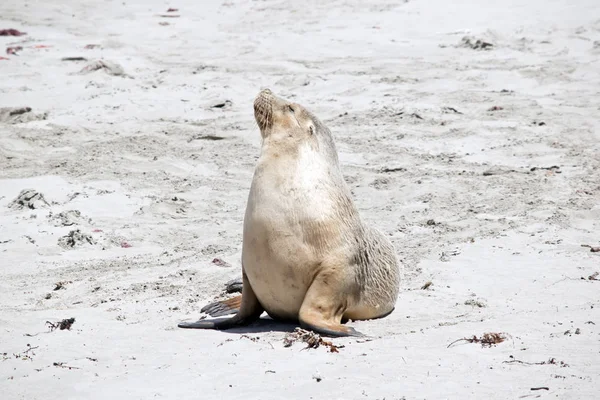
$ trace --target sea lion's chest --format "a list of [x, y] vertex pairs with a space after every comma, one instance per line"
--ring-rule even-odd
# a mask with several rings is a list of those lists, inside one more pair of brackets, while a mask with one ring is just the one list
[[260, 158], [257, 165], [251, 188], [247, 206], [250, 215], [256, 218], [257, 223], [265, 218], [267, 223], [279, 226], [283, 224], [293, 224], [323, 219], [335, 212], [335, 188], [332, 182], [332, 168], [328, 161], [314, 151], [304, 150], [294, 157], [275, 154], [268, 154]]
[[292, 160], [275, 157], [259, 160], [250, 192], [244, 221], [243, 260], [244, 269], [258, 298], [269, 314], [291, 319], [298, 312], [324, 251], [323, 246], [327, 245], [335, 235], [328, 227], [335, 222], [335, 204], [328, 186], [329, 176], [328, 166], [316, 157], [305, 157]]

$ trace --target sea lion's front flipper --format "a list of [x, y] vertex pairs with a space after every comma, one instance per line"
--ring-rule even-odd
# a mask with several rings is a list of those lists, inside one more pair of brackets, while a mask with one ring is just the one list
[[239, 295], [232, 298], [225, 300], [218, 301], [208, 304], [201, 309], [201, 312], [205, 313], [212, 317], [216, 317], [223, 316], [229, 314], [234, 314], [238, 312], [240, 308], [242, 301], [242, 295]]
[[346, 297], [351, 296], [352, 291], [349, 287], [348, 281], [345, 277], [345, 270], [338, 268], [329, 268], [325, 267], [315, 278], [308, 290], [303, 301], [299, 314], [300, 325], [304, 328], [326, 336], [340, 337], [347, 336], [366, 336], [352, 327], [345, 326], [341, 324], [348, 302]]
[[242, 295], [222, 302], [216, 302], [217, 306], [211, 307], [216, 303], [212, 303], [204, 307], [211, 316], [224, 315], [233, 311], [238, 304], [240, 310], [233, 317], [223, 320], [204, 320], [193, 322], [180, 322], [177, 327], [192, 329], [212, 329], [223, 330], [248, 325], [258, 319], [264, 310], [250, 285], [245, 273], [243, 273], [243, 290]]

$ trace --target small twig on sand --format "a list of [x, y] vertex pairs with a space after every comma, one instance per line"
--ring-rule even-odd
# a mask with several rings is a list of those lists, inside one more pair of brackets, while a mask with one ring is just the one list
[[31, 347], [31, 345], [30, 344], [26, 345], [28, 346], [27, 350], [26, 350], [21, 353], [25, 354], [29, 353], [28, 352], [33, 350], [39, 348], [39, 346]]
[[343, 348], [345, 346], [335, 346], [332, 342], [323, 340], [319, 334], [299, 328], [296, 328], [295, 331], [287, 334], [284, 339], [284, 347], [290, 347], [293, 343], [297, 341], [301, 341], [307, 343], [307, 347], [304, 349], [313, 348], [317, 348], [322, 345], [328, 347], [329, 347], [330, 352], [337, 353], [339, 348]]
[[53, 366], [64, 368], [66, 368], [70, 370], [73, 369], [82, 369], [79, 367], [75, 367], [66, 365], [62, 362], [55, 362], [54, 361]]
[[465, 341], [469, 343], [481, 343], [482, 347], [491, 347], [502, 342], [507, 339], [507, 334], [503, 333], [484, 333], [481, 339], [474, 335], [470, 338], [463, 338], [456, 340], [448, 345], [447, 348], [449, 348], [454, 344], [461, 341]]
[[511, 360], [505, 361], [502, 363], [511, 364], [534, 365], [559, 365], [562, 367], [567, 367], [570, 366], [563, 361], [558, 362], [555, 358], [550, 358], [549, 360], [540, 362], [527, 362], [512, 358], [514, 356], [510, 356]]
[[540, 390], [549, 390], [549, 388], [547, 387], [534, 387], [529, 390], [535, 391]]

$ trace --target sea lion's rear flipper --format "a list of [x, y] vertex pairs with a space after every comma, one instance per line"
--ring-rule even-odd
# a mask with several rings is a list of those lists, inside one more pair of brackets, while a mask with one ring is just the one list
[[264, 310], [257, 298], [244, 273], [243, 276], [243, 290], [242, 295], [220, 302], [212, 303], [204, 307], [202, 310], [212, 316], [223, 315], [227, 314], [239, 307], [239, 311], [233, 317], [222, 320], [204, 320], [193, 322], [183, 322], [178, 324], [178, 327], [192, 329], [212, 329], [223, 330], [248, 325], [258, 319]]
[[208, 304], [201, 309], [201, 312], [205, 313], [212, 317], [216, 317], [223, 316], [229, 314], [234, 314], [238, 312], [242, 302], [242, 295], [239, 295], [232, 298], [225, 300], [218, 301]]
[[299, 312], [299, 317], [300, 325], [304, 328], [326, 336], [340, 337], [345, 336], [366, 336], [362, 333], [357, 331], [353, 328], [341, 324], [342, 318], [346, 309], [347, 297], [351, 295], [347, 287], [347, 280], [344, 278], [345, 270], [337, 268], [323, 268], [322, 272], [313, 281], [306, 294]]
[[202, 320], [194, 322], [182, 322], [178, 324], [178, 328], [197, 329], [208, 329], [225, 330], [237, 327], [248, 325], [256, 320], [260, 314], [256, 318], [252, 315], [245, 318], [241, 317], [239, 313], [234, 316], [230, 318], [218, 321], [214, 320]]

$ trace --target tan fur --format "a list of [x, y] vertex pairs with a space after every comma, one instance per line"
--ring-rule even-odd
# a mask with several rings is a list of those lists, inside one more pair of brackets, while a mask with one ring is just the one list
[[336, 148], [328, 128], [303, 107], [274, 96], [269, 90], [263, 90], [254, 101], [255, 115], [263, 140], [260, 158], [257, 163], [248, 199], [244, 223], [242, 257], [243, 283], [242, 300], [238, 313], [229, 320], [214, 324], [190, 324], [182, 327], [209, 327], [224, 329], [245, 324], [256, 318], [263, 310], [276, 319], [299, 321], [301, 325], [324, 334], [341, 336], [361, 334], [340, 323], [348, 319], [361, 320], [383, 317], [393, 311], [399, 290], [400, 268], [393, 246], [383, 234], [362, 222], [340, 170]]

